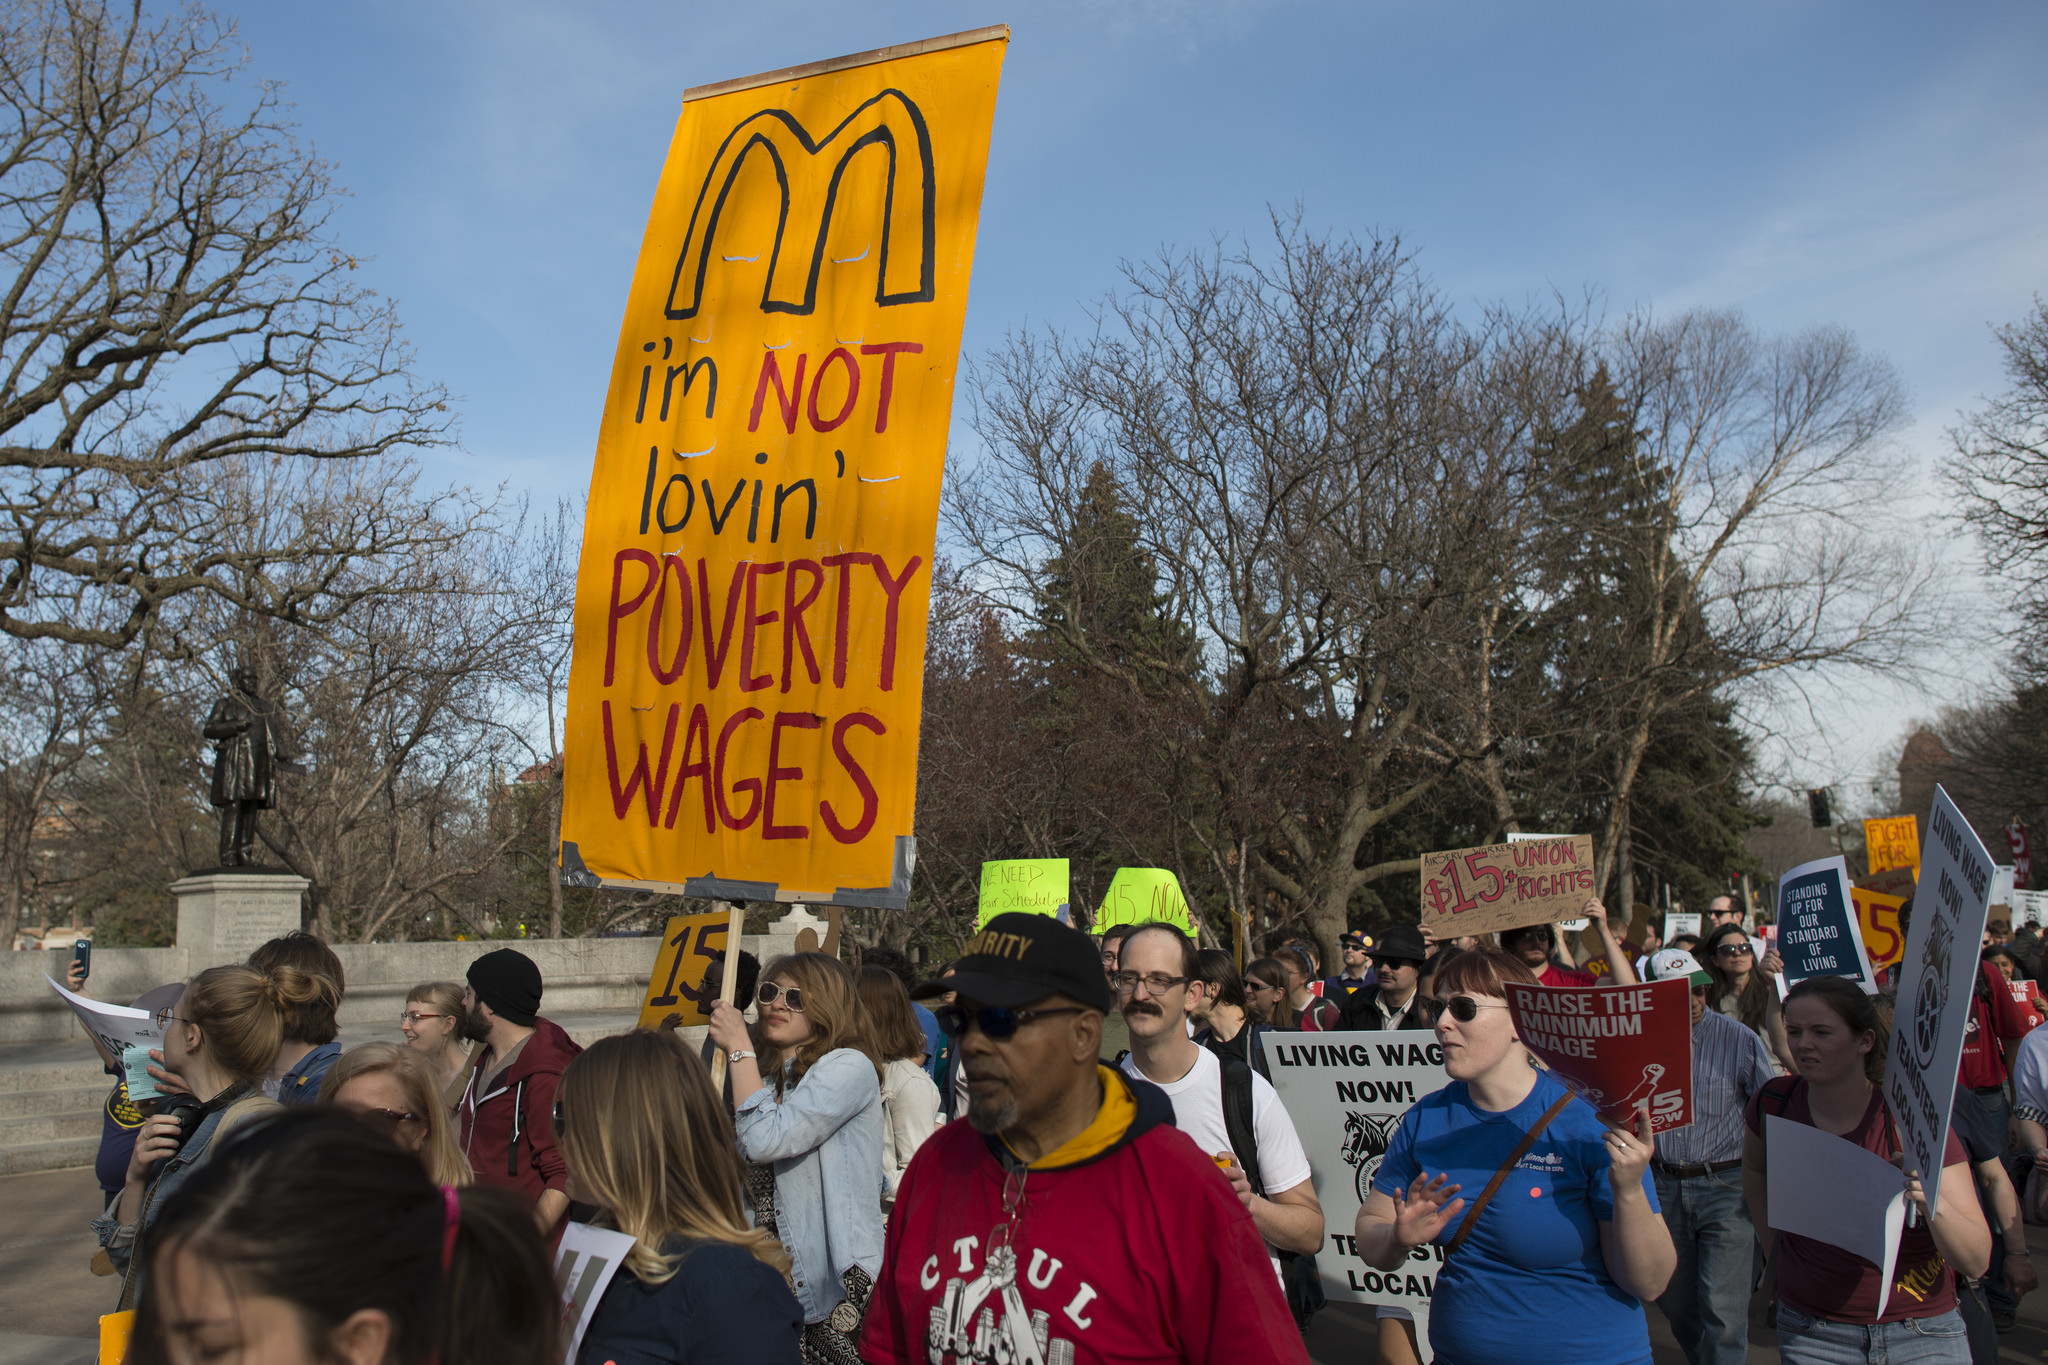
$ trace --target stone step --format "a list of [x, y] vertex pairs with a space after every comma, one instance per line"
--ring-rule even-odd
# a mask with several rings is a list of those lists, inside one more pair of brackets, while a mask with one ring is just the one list
[[28, 1144], [90, 1137], [95, 1148], [103, 1127], [101, 1116], [95, 1109], [81, 1112], [50, 1114], [34, 1114], [0, 1119], [0, 1151]]
[[98, 1133], [88, 1137], [72, 1137], [0, 1147], [0, 1176], [92, 1166], [96, 1160], [99, 1144]]
[[0, 1060], [0, 1094], [25, 1091], [49, 1091], [79, 1088], [99, 1088], [102, 1092], [111, 1086], [111, 1080], [94, 1053], [91, 1059], [44, 1064], [19, 1062], [18, 1056]]
[[56, 1090], [32, 1091], [0, 1091], [0, 1119], [98, 1111], [111, 1089], [111, 1080], [103, 1079], [91, 1087], [72, 1087]]

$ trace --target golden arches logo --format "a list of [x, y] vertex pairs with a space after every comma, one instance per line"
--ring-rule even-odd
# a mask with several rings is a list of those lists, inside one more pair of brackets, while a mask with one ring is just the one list
[[[892, 87], [868, 99], [822, 138], [814, 140], [799, 120], [783, 109], [760, 110], [740, 122], [721, 142], [699, 192], [665, 306], [668, 319], [688, 319], [697, 315], [721, 216], [747, 158], [758, 151], [770, 161], [780, 191], [780, 205], [761, 311], [805, 315], [814, 311], [828, 232], [843, 177], [859, 152], [878, 146], [887, 156], [887, 172], [876, 261], [878, 307], [929, 301], [934, 298], [935, 181], [931, 136], [922, 112], [906, 95]], [[914, 261], [899, 241], [897, 231], [914, 219]], [[785, 242], [793, 240], [800, 250], [785, 254]], [[793, 213], [798, 227], [793, 239], [789, 229]]]

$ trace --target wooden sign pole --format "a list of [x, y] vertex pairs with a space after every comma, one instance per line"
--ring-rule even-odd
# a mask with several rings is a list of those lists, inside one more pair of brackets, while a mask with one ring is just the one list
[[[729, 919], [725, 942], [720, 998], [726, 1005], [734, 1004], [739, 963], [740, 940], [744, 921], [745, 903], [735, 900], [730, 902]], [[728, 1066], [728, 1060], [725, 1048], [714, 1048], [711, 1072], [714, 1091], [722, 1093]]]

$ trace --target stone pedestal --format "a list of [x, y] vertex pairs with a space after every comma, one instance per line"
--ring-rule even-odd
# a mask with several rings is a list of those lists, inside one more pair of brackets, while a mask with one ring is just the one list
[[302, 927], [301, 900], [309, 879], [285, 872], [222, 871], [194, 874], [174, 883], [171, 889], [178, 899], [177, 946], [187, 954], [188, 976], [215, 965], [243, 962], [264, 942]]

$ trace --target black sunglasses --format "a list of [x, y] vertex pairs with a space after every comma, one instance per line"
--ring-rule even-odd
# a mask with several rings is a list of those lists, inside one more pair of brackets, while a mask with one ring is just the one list
[[1082, 1007], [1055, 1007], [1040, 1009], [1020, 1010], [1003, 1007], [983, 1006], [973, 1009], [954, 1003], [932, 1011], [940, 1027], [949, 1037], [958, 1038], [965, 1034], [970, 1024], [977, 1024], [984, 1036], [993, 1041], [1013, 1037], [1022, 1025], [1034, 1019], [1045, 1016], [1083, 1012]]
[[552, 1129], [554, 1137], [558, 1141], [563, 1137], [566, 1127], [566, 1118], [561, 1100], [557, 1098], [553, 1103], [552, 1110]]
[[1461, 1023], [1470, 1023], [1475, 1019], [1479, 1010], [1483, 1008], [1508, 1008], [1505, 1004], [1483, 1003], [1468, 995], [1452, 995], [1446, 1002], [1446, 1009], [1453, 1019]]

